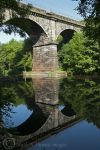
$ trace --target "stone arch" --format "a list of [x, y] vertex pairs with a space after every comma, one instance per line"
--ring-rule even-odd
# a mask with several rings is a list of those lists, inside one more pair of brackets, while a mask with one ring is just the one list
[[68, 117], [70, 117], [76, 115], [75, 111], [70, 107], [72, 106], [65, 106], [61, 111], [62, 114]]
[[74, 32], [77, 32], [75, 30], [71, 29], [67, 29], [63, 30], [60, 34], [63, 38], [63, 43], [68, 43], [72, 38], [74, 34]]
[[62, 103], [62, 105], [59, 105], [58, 110], [59, 108], [60, 113], [64, 115], [64, 116], [71, 117], [75, 115], [76, 115], [76, 113], [71, 103], [67, 102], [69, 101], [60, 100], [59, 103], [59, 104]]
[[42, 44], [46, 41], [48, 40], [48, 36], [46, 31], [42, 24], [34, 17], [33, 19], [31, 16], [23, 17], [25, 18], [17, 17], [12, 17], [12, 15], [8, 13], [8, 15], [6, 15], [5, 22], [4, 20], [3, 25], [5, 25], [9, 24], [11, 26], [15, 26], [19, 28], [28, 34], [31, 39], [32, 39], [33, 43], [33, 45], [34, 45], [39, 42], [39, 43], [43, 43]]
[[62, 22], [57, 22], [56, 25], [56, 34], [55, 32], [56, 36], [56, 40], [57, 38], [61, 33], [65, 31], [70, 30], [70, 31], [73, 30], [76, 32], [78, 32], [82, 30], [83, 29], [79, 27], [74, 25], [75, 24], [70, 24], [68, 23], [66, 24]]
[[49, 117], [50, 113], [51, 112], [47, 111], [45, 112], [43, 108], [42, 109], [41, 105], [39, 105], [35, 103], [34, 102], [33, 110], [32, 114], [27, 118], [29, 119], [27, 119], [19, 125], [15, 127], [7, 129], [10, 134], [20, 136], [25, 136], [33, 134], [36, 132], [45, 124]]

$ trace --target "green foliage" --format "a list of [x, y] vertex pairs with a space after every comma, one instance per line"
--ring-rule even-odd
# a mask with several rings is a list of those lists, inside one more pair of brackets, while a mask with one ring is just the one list
[[28, 109], [32, 110], [32, 106], [34, 105], [32, 105], [34, 102], [34, 91], [32, 81], [30, 80], [26, 82], [25, 81], [21, 79], [17, 80], [14, 78], [14, 80], [8, 78], [7, 80], [1, 80], [0, 78], [0, 121], [2, 121], [2, 114], [4, 114], [10, 117], [9, 115], [12, 111], [13, 114], [11, 107], [11, 105], [15, 105], [16, 106], [22, 104], [26, 104]]
[[24, 17], [30, 13], [30, 9], [32, 6], [30, 4], [28, 5], [21, 4], [20, 2], [22, 2], [22, 0], [0, 0], [0, 23], [2, 23], [4, 21], [5, 17], [5, 12], [8, 8], [8, 10], [12, 10], [12, 17], [17, 17], [19, 15], [22, 17]]
[[[29, 5], [25, 5], [21, 3], [23, 1], [21, 0], [0, 0], [0, 30], [2, 30], [6, 33], [10, 33], [9, 34], [13, 32], [17, 32], [18, 33], [22, 36], [26, 36], [25, 35], [24, 31], [21, 30], [14, 26], [14, 23], [13, 25], [5, 23], [6, 27], [4, 30], [3, 24], [4, 26], [5, 16], [6, 15], [8, 14], [4, 13], [7, 11], [5, 10], [9, 10], [12, 11], [11, 16], [12, 20], [14, 18], [18, 18], [19, 16], [24, 18], [25, 16], [30, 14], [31, 11], [30, 11], [32, 7], [29, 3]], [[26, 26], [24, 23], [23, 26]]]
[[[28, 69], [26, 70], [31, 70], [32, 66], [32, 57], [31, 53], [32, 47], [28, 47], [27, 43], [31, 40], [28, 39], [23, 42], [24, 41], [18, 41], [12, 40], [8, 43], [4, 44], [0, 46], [0, 73], [2, 76], [6, 76], [14, 74], [18, 75], [19, 74], [23, 72], [21, 71]], [[32, 41], [31, 44], [32, 46]]]
[[62, 65], [62, 68], [67, 71], [69, 72], [73, 72], [75, 74], [90, 74], [95, 72], [99, 72], [100, 68], [99, 66], [100, 62], [99, 56], [100, 56], [99, 48], [98, 44], [93, 45], [93, 41], [90, 41], [87, 37], [86, 38], [82, 32], [79, 33], [75, 33], [73, 37], [70, 41], [69, 43], [65, 44], [63, 44], [62, 48], [61, 46], [61, 50], [58, 51], [59, 60]]
[[63, 37], [60, 35], [59, 35], [56, 41], [59, 43], [61, 43], [63, 41]]
[[86, 24], [86, 26], [84, 30], [86, 35], [91, 39], [94, 39], [95, 42], [96, 40], [99, 44], [100, 47], [100, 0], [76, 0], [79, 1], [79, 6], [77, 8], [78, 12], [84, 17]]

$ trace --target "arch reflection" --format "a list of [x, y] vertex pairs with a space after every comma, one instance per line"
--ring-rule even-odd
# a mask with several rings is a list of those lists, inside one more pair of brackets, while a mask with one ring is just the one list
[[40, 127], [41, 129], [41, 127], [46, 121], [49, 116], [49, 112], [48, 112], [44, 110], [42, 110], [42, 108], [36, 104], [34, 103], [33, 111], [32, 113], [27, 120], [26, 120], [18, 126], [14, 127], [16, 128], [11, 128], [10, 127], [9, 132], [13, 134], [22, 136], [30, 134], [36, 132]]

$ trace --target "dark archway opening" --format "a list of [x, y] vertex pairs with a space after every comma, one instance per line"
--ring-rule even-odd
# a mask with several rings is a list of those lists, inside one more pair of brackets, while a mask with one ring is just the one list
[[65, 70], [64, 59], [65, 53], [64, 55], [63, 49], [65, 49], [64, 45], [65, 47], [65, 44], [68, 44], [72, 38], [73, 38], [74, 34], [75, 31], [71, 29], [67, 29], [63, 31], [62, 31], [58, 37], [57, 39], [58, 45], [57, 46], [58, 56], [58, 60], [59, 66], [61, 70]]
[[61, 50], [62, 46], [67, 43], [71, 40], [73, 36], [75, 31], [71, 29], [67, 29], [63, 31], [62, 31], [58, 37], [57, 39], [58, 43], [57, 51], [58, 49], [58, 51]]
[[60, 34], [63, 38], [63, 43], [67, 43], [71, 40], [73, 36], [75, 31], [70, 29], [66, 29], [68, 30], [65, 30]]

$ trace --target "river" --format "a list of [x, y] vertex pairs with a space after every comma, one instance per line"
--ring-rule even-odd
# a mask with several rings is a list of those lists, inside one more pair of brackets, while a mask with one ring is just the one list
[[68, 79], [66, 78], [62, 79], [54, 78], [43, 78], [23, 79], [12, 79], [0, 80], [0, 144], [0, 149], [31, 150], [90, 150], [100, 150], [100, 81], [96, 79], [82, 78], [72, 78]]

